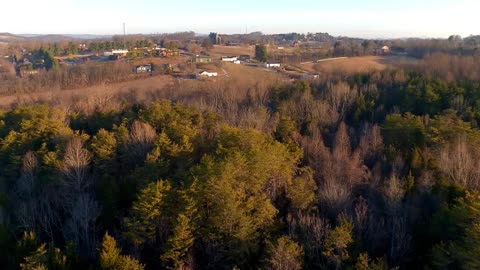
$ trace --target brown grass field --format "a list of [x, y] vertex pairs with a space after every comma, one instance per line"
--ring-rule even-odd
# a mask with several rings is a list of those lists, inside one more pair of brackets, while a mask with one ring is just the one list
[[165, 75], [161, 75], [159, 76], [149, 77], [136, 80], [105, 85], [100, 85], [78, 89], [66, 90], [61, 90], [45, 92], [34, 93], [5, 96], [0, 97], [0, 108], [10, 108], [19, 105], [26, 105], [38, 103], [60, 103], [67, 104], [71, 102], [80, 100], [87, 103], [93, 103], [98, 104], [101, 99], [107, 99], [112, 96], [124, 95], [127, 96], [133, 94], [140, 95], [162, 90], [175, 82], [173, 77]]
[[137, 59], [131, 62], [132, 65], [140, 65], [153, 63], [154, 65], [171, 64], [177, 64], [184, 63], [190, 60], [190, 58], [182, 57], [174, 57], [162, 58], [156, 57], [153, 57], [149, 58]]
[[255, 48], [254, 46], [244, 45], [246, 46], [230, 46], [214, 45], [214, 47], [208, 52], [211, 57], [215, 59], [219, 59], [223, 56], [230, 56], [249, 55], [252, 57], [254, 56]]
[[351, 57], [343, 59], [333, 59], [329, 61], [325, 61], [314, 63], [309, 63], [298, 67], [312, 73], [331, 73], [339, 71], [346, 72], [351, 74], [358, 73], [373, 71], [380, 71], [390, 67], [396, 66], [403, 62], [408, 61], [414, 61], [408, 58], [397, 56], [365, 56], [361, 57]]

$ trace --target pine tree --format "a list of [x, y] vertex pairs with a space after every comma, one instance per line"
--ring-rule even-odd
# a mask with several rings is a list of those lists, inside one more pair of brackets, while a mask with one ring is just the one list
[[267, 50], [265, 45], [256, 45], [255, 48], [255, 59], [257, 59], [259, 61], [264, 62], [268, 61]]
[[369, 265], [370, 259], [368, 255], [368, 253], [361, 253], [357, 259], [357, 261], [355, 265], [355, 270], [369, 270]]
[[141, 191], [136, 202], [134, 202], [132, 208], [133, 215], [125, 220], [127, 228], [127, 235], [136, 247], [139, 247], [149, 240], [151, 241], [155, 241], [158, 232], [161, 225], [162, 213], [166, 194], [171, 190], [171, 185], [166, 181], [157, 181], [157, 182], [149, 184], [146, 188]]
[[24, 263], [20, 263], [20, 267], [22, 270], [47, 269], [46, 265], [48, 261], [47, 253], [46, 244], [42, 244], [33, 252], [28, 256], [24, 258]]
[[113, 270], [116, 266], [119, 259], [120, 254], [120, 250], [121, 249], [117, 248], [115, 239], [112, 237], [107, 233], [105, 233], [100, 254], [100, 265], [101, 269], [109, 269]]
[[135, 259], [129, 256], [120, 255], [121, 251], [117, 246], [116, 240], [107, 233], [106, 233], [103, 240], [102, 245], [100, 252], [100, 268], [103, 270], [143, 270], [144, 266]]
[[340, 269], [342, 263], [350, 258], [348, 251], [348, 247], [353, 243], [353, 239], [352, 235], [353, 225], [352, 221], [351, 221], [346, 218], [340, 217], [340, 224], [334, 228], [327, 238], [325, 242], [325, 250], [321, 253], [330, 260], [336, 267], [336, 269]]
[[172, 236], [168, 239], [167, 244], [167, 251], [161, 258], [170, 269], [177, 269], [184, 265], [189, 252], [194, 242], [194, 238], [190, 218], [183, 214], [179, 214], [177, 218], [177, 223], [173, 231]]

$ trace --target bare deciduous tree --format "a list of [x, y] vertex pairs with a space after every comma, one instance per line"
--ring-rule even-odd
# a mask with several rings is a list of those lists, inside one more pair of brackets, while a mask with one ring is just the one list
[[376, 162], [379, 156], [382, 152], [384, 147], [383, 138], [381, 134], [380, 127], [377, 125], [370, 126], [366, 125], [364, 128], [363, 133], [360, 139], [359, 145], [360, 155], [362, 159], [367, 163], [365, 164]]
[[150, 152], [154, 140], [156, 136], [155, 129], [147, 123], [144, 123], [136, 120], [132, 124], [129, 135], [127, 145], [127, 153], [133, 161], [137, 162], [139, 160], [144, 160], [146, 155]]
[[334, 110], [339, 113], [339, 114], [342, 119], [345, 115], [349, 107], [355, 99], [357, 95], [357, 91], [352, 90], [348, 84], [344, 82], [338, 82], [340, 83], [333, 84], [333, 83], [328, 86], [326, 94], [326, 98]]
[[95, 234], [96, 236], [95, 222], [99, 214], [99, 209], [95, 200], [89, 194], [80, 194], [69, 206], [69, 217], [64, 226], [64, 231], [63, 231], [65, 239], [72, 242], [77, 248], [90, 256], [94, 255], [96, 243]]
[[21, 171], [21, 176], [17, 181], [12, 196], [16, 206], [15, 217], [23, 230], [27, 230], [36, 232], [40, 234], [44, 234], [53, 240], [54, 229], [60, 225], [60, 219], [58, 211], [59, 208], [57, 192], [53, 192], [51, 189], [58, 189], [58, 187], [50, 185], [43, 186], [37, 183], [37, 177], [36, 173], [38, 161], [34, 153], [30, 151], [25, 154]]
[[480, 187], [479, 179], [480, 175], [480, 163], [478, 154], [473, 147], [468, 145], [466, 138], [462, 138], [447, 146], [440, 152], [439, 169], [453, 182], [469, 189], [479, 189]]
[[315, 178], [319, 187], [318, 192], [319, 199], [337, 214], [343, 210], [351, 201], [351, 194], [355, 186], [366, 181], [369, 175], [368, 169], [361, 162], [359, 151], [352, 151], [349, 137], [347, 133], [346, 125], [342, 123], [339, 128], [335, 137], [334, 146], [332, 150], [328, 149], [323, 143], [322, 138], [318, 135], [311, 137], [305, 137], [301, 143], [305, 151], [305, 156], [308, 165], [312, 167], [315, 171]]
[[85, 190], [90, 185], [89, 166], [91, 160], [91, 156], [89, 152], [83, 147], [83, 143], [80, 138], [76, 137], [69, 141], [66, 147], [61, 169], [62, 173], [65, 177], [66, 183], [74, 192], [81, 192]]
[[321, 253], [326, 238], [329, 234], [331, 230], [330, 224], [324, 219], [319, 216], [319, 214], [313, 214], [303, 213], [299, 211], [294, 215], [289, 214], [288, 219], [287, 217], [290, 237], [300, 242], [305, 249], [307, 260], [317, 260], [321, 257]]

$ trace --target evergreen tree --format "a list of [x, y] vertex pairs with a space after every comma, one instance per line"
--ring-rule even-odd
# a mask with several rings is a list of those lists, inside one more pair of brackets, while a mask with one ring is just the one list
[[345, 218], [340, 216], [340, 221], [338, 226], [336, 226], [328, 236], [325, 243], [324, 248], [325, 249], [322, 254], [326, 257], [335, 265], [336, 269], [340, 269], [342, 263], [350, 258], [348, 248], [353, 242], [352, 229], [353, 231], [353, 222]]
[[125, 219], [125, 222], [127, 229], [126, 235], [136, 247], [140, 247], [148, 241], [155, 242], [161, 229], [166, 194], [171, 190], [171, 185], [166, 181], [158, 181], [150, 184], [140, 192], [137, 200], [133, 203], [132, 210], [132, 216]]
[[121, 250], [117, 246], [116, 240], [107, 233], [106, 233], [104, 237], [100, 251], [100, 268], [103, 270], [143, 270], [144, 266], [135, 259], [129, 256], [120, 255]]
[[168, 240], [166, 248], [166, 252], [161, 258], [164, 262], [167, 267], [171, 269], [177, 269], [182, 268], [186, 263], [187, 257], [188, 257], [194, 242], [194, 238], [190, 218], [183, 214], [179, 214], [172, 234]]
[[277, 240], [274, 246], [270, 247], [269, 254], [270, 252], [270, 257], [268, 260], [269, 265], [269, 269], [280, 270], [298, 270], [302, 269], [303, 264], [304, 250], [300, 245], [295, 242], [284, 236]]
[[268, 60], [267, 50], [265, 45], [256, 45], [255, 48], [255, 59], [262, 62], [267, 62]]

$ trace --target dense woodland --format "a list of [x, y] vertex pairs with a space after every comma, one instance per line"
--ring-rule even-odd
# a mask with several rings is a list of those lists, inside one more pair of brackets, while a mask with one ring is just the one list
[[480, 263], [480, 77], [477, 58], [433, 53], [415, 65], [356, 75], [324, 74], [317, 80], [243, 89], [234, 86], [173, 89], [144, 102], [119, 97], [91, 107], [72, 104], [20, 106], [0, 112], [0, 265], [5, 269], [355, 269], [480, 269]]

